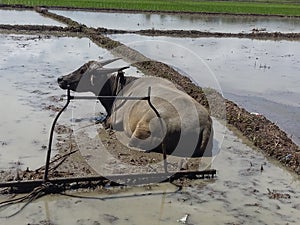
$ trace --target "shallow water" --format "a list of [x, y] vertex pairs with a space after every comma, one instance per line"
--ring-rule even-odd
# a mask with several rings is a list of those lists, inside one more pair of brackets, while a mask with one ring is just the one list
[[58, 101], [60, 97], [64, 93], [58, 86], [56, 81], [58, 77], [71, 71], [90, 59], [98, 59], [99, 56], [106, 54], [106, 51], [96, 47], [90, 40], [84, 38], [80, 39], [76, 38], [39, 38], [38, 36], [6, 35], [0, 35], [1, 43], [0, 50], [2, 53], [0, 57], [0, 97], [1, 101], [0, 134], [0, 169], [4, 169], [18, 166], [22, 168], [31, 167], [29, 168], [34, 169], [44, 164], [45, 152], [48, 145], [48, 136], [53, 117], [56, 113], [42, 109], [50, 105], [58, 106], [62, 105]]
[[[57, 85], [57, 78], [74, 70], [89, 60], [100, 60], [103, 56], [106, 60], [114, 57], [105, 50], [98, 47], [87, 38], [76, 38], [60, 37], [62, 38], [34, 35], [0, 35], [1, 44], [0, 49], [2, 53], [0, 57], [0, 100], [2, 104], [1, 108], [0, 127], [0, 169], [17, 168], [25, 169], [28, 167], [35, 169], [44, 164], [45, 155], [48, 144], [48, 137], [52, 121], [56, 112], [51, 111], [44, 109], [50, 107], [59, 107], [63, 104], [59, 99], [66, 93]], [[121, 60], [110, 64], [114, 67], [129, 65]], [[127, 70], [130, 74], [137, 75], [137, 71], [134, 67]], [[70, 123], [71, 116], [66, 121]], [[84, 111], [87, 108], [82, 107]]]
[[252, 32], [252, 29], [265, 29], [266, 32], [300, 32], [300, 18], [287, 18], [265, 17], [244, 17], [213, 15], [175, 15], [148, 13], [112, 13], [98, 12], [76, 11], [51, 10], [51, 12], [68, 17], [78, 22], [86, 25], [90, 27], [102, 27], [110, 29], [133, 30], [151, 29], [168, 30], [197, 30], [201, 31], [233, 33], [245, 32], [247, 33]]
[[0, 24], [20, 25], [47, 25], [60, 26], [65, 27], [66, 25], [42, 16], [36, 12], [35, 11], [25, 10], [0, 10]]
[[223, 93], [225, 97], [237, 102], [251, 112], [256, 112], [265, 115], [272, 121], [278, 123], [278, 125], [290, 134], [295, 142], [300, 144], [300, 88], [300, 42], [292, 41], [281, 41], [259, 40], [232, 38], [182, 38], [160, 37], [149, 37], [127, 34], [129, 35], [111, 35], [108, 37], [121, 42], [140, 52], [149, 58], [167, 63], [177, 69], [182, 73], [190, 77], [194, 82], [203, 87], [211, 87]]

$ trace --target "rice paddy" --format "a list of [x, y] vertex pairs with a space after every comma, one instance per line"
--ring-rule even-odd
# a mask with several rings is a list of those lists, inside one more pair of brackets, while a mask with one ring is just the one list
[[261, 0], [251, 1], [245, 1], [241, 0], [233, 1], [218, 1], [184, 0], [100, 0], [48, 0], [2, 0], [1, 3], [10, 5], [19, 4], [29, 6], [47, 6], [85, 8], [113, 9], [134, 10], [166, 11], [196, 12], [211, 13], [249, 14], [283, 15], [288, 16], [300, 16], [300, 3], [294, 0], [273, 0], [265, 1]]

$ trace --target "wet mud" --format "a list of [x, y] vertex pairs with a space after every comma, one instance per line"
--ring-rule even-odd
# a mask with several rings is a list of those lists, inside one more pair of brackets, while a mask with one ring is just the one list
[[142, 34], [140, 35], [159, 36], [164, 36], [185, 37], [195, 38], [198, 37], [208, 37], [225, 38], [229, 37], [234, 38], [246, 38], [264, 40], [264, 39], [281, 40], [287, 39], [292, 40], [299, 40], [300, 38], [300, 34], [298, 33], [292, 33], [270, 32], [262, 32], [254, 30], [250, 33], [232, 33], [210, 32], [205, 32], [193, 30], [186, 31], [182, 30], [164, 30], [166, 31], [159, 30], [155, 30], [149, 29], [151, 30], [143, 30], [135, 32], [133, 33]]
[[137, 34], [149, 36], [157, 36], [180, 37], [186, 37], [190, 38], [205, 37], [228, 38], [245, 38], [261, 40], [300, 40], [300, 33], [292, 33], [270, 32], [264, 32], [254, 31], [250, 33], [233, 33], [211, 32], [206, 32], [194, 30], [157, 30], [153, 29], [145, 30], [133, 31], [119, 30], [103, 28], [88, 28], [84, 25], [79, 25], [73, 22], [70, 22], [69, 19], [64, 19], [59, 21], [63, 22], [68, 23], [70, 27], [47, 26], [43, 25], [0, 25], [0, 29], [4, 32], [9, 33], [25, 33], [29, 31], [38, 33], [42, 31], [42, 32], [46, 33], [65, 32], [75, 35], [79, 32], [79, 33], [84, 32], [85, 29], [94, 30], [95, 33], [98, 33], [103, 35], [108, 34]]
[[[162, 224], [173, 224], [188, 215], [187, 220], [188, 224], [197, 224], [201, 221], [210, 224], [279, 224], [283, 223], [296, 224], [299, 217], [297, 211], [299, 207], [299, 197], [298, 188], [300, 183], [283, 170], [276, 166], [261, 154], [246, 146], [228, 130], [224, 141], [223, 150], [213, 162], [212, 167], [218, 169], [218, 177], [214, 179], [200, 180], [192, 182], [188, 180], [177, 181], [177, 185], [184, 185], [182, 190], [170, 184], [154, 184], [138, 187], [125, 187], [119, 188], [108, 186], [104, 188], [95, 186], [77, 191], [69, 191], [62, 195], [54, 194], [39, 199], [30, 204], [16, 216], [3, 219], [4, 224], [16, 223], [24, 220], [28, 224], [76, 224], [110, 224], [152, 224], [156, 222]], [[104, 144], [114, 156], [114, 160], [121, 159], [129, 165], [140, 166], [147, 164], [146, 160], [160, 159], [159, 155], [151, 154], [147, 157], [145, 155], [133, 154], [128, 150], [119, 147], [119, 143], [115, 142], [114, 134], [104, 131], [100, 136]], [[99, 149], [98, 145], [93, 145], [93, 140], [86, 135], [80, 140], [74, 141], [74, 131], [63, 125], [58, 125], [57, 131], [61, 136], [58, 143], [58, 148], [63, 151], [71, 149], [76, 150], [75, 145], [80, 145], [85, 139], [85, 146], [87, 150], [93, 148]], [[63, 173], [67, 164], [69, 169], [78, 173], [78, 165], [85, 164], [83, 159], [87, 154], [67, 157], [66, 161], [55, 169], [57, 174], [51, 172], [51, 176], [75, 176], [78, 174], [69, 173]], [[20, 208], [16, 205], [0, 211], [1, 215], [10, 215]], [[109, 160], [105, 164], [115, 168], [116, 174], [125, 169]], [[80, 147], [81, 154], [87, 152]], [[93, 172], [85, 170], [87, 176]], [[73, 147], [67, 146], [72, 143]], [[73, 166], [71, 161], [76, 162]], [[99, 124], [97, 128], [102, 129]]]

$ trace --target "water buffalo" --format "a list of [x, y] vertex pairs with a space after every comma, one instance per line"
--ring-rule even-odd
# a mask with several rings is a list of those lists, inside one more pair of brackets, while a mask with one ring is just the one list
[[103, 66], [118, 59], [114, 59], [101, 62], [89, 61], [73, 72], [67, 75], [58, 78], [58, 84], [63, 89], [70, 89], [77, 92], [91, 92], [98, 96], [120, 96], [139, 97], [148, 96], [148, 88], [151, 87], [150, 101], [114, 98], [98, 98], [107, 111], [107, 123], [115, 130], [122, 131], [123, 136], [123, 141], [132, 147], [136, 147], [143, 150], [160, 152], [164, 149], [167, 154], [186, 157], [198, 157], [211, 155], [212, 139], [212, 121], [206, 109], [187, 94], [180, 90], [171, 82], [165, 79], [156, 77], [144, 76], [140, 78], [124, 76], [118, 77], [115, 72], [123, 73], [121, 71], [129, 67], [111, 68], [106, 68]]

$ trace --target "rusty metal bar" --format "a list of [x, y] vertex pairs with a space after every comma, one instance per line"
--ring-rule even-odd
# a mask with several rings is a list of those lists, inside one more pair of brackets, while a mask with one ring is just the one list
[[[216, 174], [216, 169], [209, 169], [211, 170], [193, 171], [185, 171], [162, 173], [133, 174], [120, 175], [98, 176], [77, 177], [48, 179], [47, 182], [54, 184], [68, 184], [80, 182], [95, 182], [116, 181], [120, 181], [120, 184], [137, 183], [139, 184], [144, 183], [151, 183], [151, 179], [153, 181], [161, 180], [161, 182], [167, 182], [184, 177], [188, 177], [190, 179], [198, 179], [213, 178]], [[33, 189], [45, 183], [45, 180], [38, 179], [40, 180], [13, 181], [0, 183], [0, 188], [25, 188], [23, 189], [29, 188]]]
[[[158, 111], [151, 102], [151, 97], [150, 99], [151, 93], [151, 87], [148, 87], [148, 103], [149, 105], [155, 113], [159, 120], [162, 131], [163, 131], [164, 126], [163, 125], [162, 119], [159, 112]], [[164, 141], [162, 141], [162, 146], [163, 156], [164, 168], [166, 174], [167, 172], [167, 160], [166, 147]]]
[[109, 99], [126, 100], [148, 100], [149, 97], [141, 97], [125, 96], [71, 96], [71, 99], [78, 100], [86, 100], [103, 99]]
[[67, 101], [65, 105], [59, 112], [55, 118], [52, 124], [51, 130], [50, 131], [48, 147], [46, 158], [45, 170], [44, 175], [44, 181], [45, 183], [48, 179], [48, 173], [50, 162], [51, 154], [52, 144], [54, 129], [57, 121], [60, 116], [65, 109], [66, 109], [70, 102], [70, 90], [68, 87], [67, 92]]

